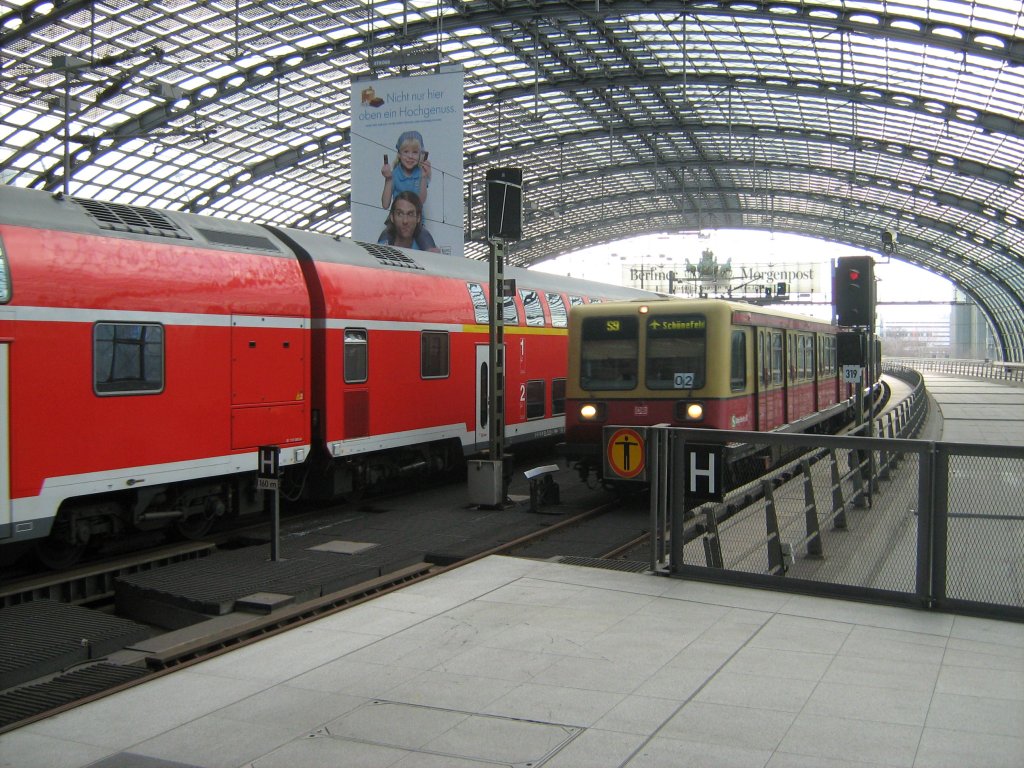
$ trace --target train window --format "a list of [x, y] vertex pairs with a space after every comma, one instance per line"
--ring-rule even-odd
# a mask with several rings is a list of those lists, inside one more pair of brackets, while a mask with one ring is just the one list
[[554, 379], [552, 382], [552, 416], [564, 415], [565, 409], [566, 379]]
[[2, 240], [0, 240], [0, 303], [7, 303], [11, 297], [11, 286], [8, 268], [7, 258], [4, 249]]
[[544, 380], [532, 380], [526, 382], [525, 387], [526, 409], [526, 415], [527, 419], [536, 419], [543, 418], [545, 414], [546, 389]]
[[502, 296], [503, 304], [503, 316], [505, 324], [517, 325], [520, 323], [518, 311], [518, 308], [515, 302], [515, 297], [511, 295]]
[[706, 335], [707, 320], [701, 315], [659, 315], [647, 318], [647, 339], [646, 386], [652, 389], [701, 389], [705, 382]]
[[775, 331], [770, 333], [771, 339], [772, 384], [781, 384], [783, 379], [784, 362], [783, 351], [783, 336], [781, 332]]
[[747, 376], [746, 365], [746, 332], [739, 330], [732, 331], [730, 363], [730, 381], [731, 391], [739, 391], [745, 389]]
[[804, 354], [805, 354], [805, 361], [804, 365], [805, 371], [806, 378], [813, 378], [815, 370], [815, 356], [816, 354], [813, 337], [807, 336], [805, 340], [806, 342]]
[[421, 335], [421, 378], [443, 378], [449, 376], [449, 336], [448, 332], [424, 331]]
[[544, 314], [539, 295], [536, 291], [524, 289], [520, 291], [520, 297], [523, 303], [526, 322], [526, 326], [545, 326], [545, 321]]
[[632, 390], [637, 386], [638, 326], [636, 315], [584, 318], [581, 331], [580, 370], [580, 386], [586, 390]]
[[479, 324], [489, 324], [489, 311], [487, 297], [481, 284], [477, 283], [467, 283], [467, 288], [473, 305], [475, 321]]
[[545, 297], [548, 305], [553, 327], [562, 328], [567, 327], [567, 309], [563, 297], [557, 293], [546, 292]]
[[569, 300], [570, 306], [584, 306], [585, 302], [582, 296], [570, 295]]
[[345, 383], [359, 383], [366, 382], [368, 377], [368, 354], [367, 333], [366, 329], [345, 329], [344, 338], [343, 373]]
[[161, 392], [164, 387], [164, 328], [157, 324], [106, 323], [96, 323], [93, 333], [94, 359], [94, 391], [101, 395], [122, 395]]

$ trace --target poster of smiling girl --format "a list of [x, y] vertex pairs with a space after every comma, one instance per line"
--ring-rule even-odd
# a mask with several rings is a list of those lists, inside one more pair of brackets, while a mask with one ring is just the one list
[[[351, 187], [352, 237], [358, 241], [378, 242], [463, 256], [463, 75], [461, 70], [436, 74], [353, 81], [352, 87], [351, 166]], [[404, 231], [416, 223], [416, 236], [412, 238]]]

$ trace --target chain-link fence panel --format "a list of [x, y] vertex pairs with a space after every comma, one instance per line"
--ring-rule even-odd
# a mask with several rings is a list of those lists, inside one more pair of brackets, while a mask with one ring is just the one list
[[[662, 428], [673, 439], [664, 441], [673, 457], [660, 465], [678, 477], [662, 485], [675, 490], [665, 495], [666, 515], [652, 511], [652, 526], [671, 529], [667, 570], [676, 576], [704, 573], [710, 578], [777, 584], [812, 592], [1024, 618], [1024, 448], [953, 444], [901, 439], [712, 432], [707, 430]], [[702, 503], [686, 498], [687, 468], [677, 457], [688, 449], [692, 453], [700, 443], [742, 445], [744, 460], [767, 468], [759, 479], [728, 490], [724, 497]]]
[[958, 455], [956, 445], [948, 446], [946, 504], [945, 559], [946, 565], [945, 596], [952, 599], [1024, 607], [1024, 459], [1000, 456]]
[[750, 573], [765, 574], [914, 594], [916, 587], [916, 564], [919, 454], [869, 451], [838, 447], [815, 447], [816, 438], [802, 438], [809, 450], [782, 470], [727, 496], [722, 504], [705, 504], [692, 512], [692, 532], [683, 548], [683, 563]]

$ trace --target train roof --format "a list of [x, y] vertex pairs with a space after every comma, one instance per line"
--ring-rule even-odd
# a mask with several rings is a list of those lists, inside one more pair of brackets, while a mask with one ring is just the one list
[[254, 223], [201, 215], [178, 211], [156, 209], [7, 186], [0, 186], [0, 223], [41, 229], [165, 243], [178, 245], [292, 257], [291, 251], [267, 229]]
[[[0, 185], [0, 224], [52, 230], [261, 255], [294, 258], [296, 249], [304, 251], [315, 261], [417, 272], [486, 283], [489, 275], [487, 262], [439, 253], [407, 250], [301, 230], [184, 212], [141, 207]], [[520, 287], [609, 299], [638, 298], [653, 299], [656, 295], [645, 291], [514, 267], [505, 267], [505, 278], [517, 280]]]
[[803, 325], [832, 326], [830, 321], [772, 307], [734, 300], [715, 298], [687, 298], [658, 295], [651, 299], [635, 299], [617, 300], [600, 304], [592, 304], [585, 307], [574, 307], [572, 311], [588, 314], [613, 314], [626, 306], [639, 306], [645, 304], [662, 312], [706, 312], [713, 308], [723, 309], [732, 313], [747, 314], [751, 320], [763, 318], [777, 321], [788, 321], [795, 324]]

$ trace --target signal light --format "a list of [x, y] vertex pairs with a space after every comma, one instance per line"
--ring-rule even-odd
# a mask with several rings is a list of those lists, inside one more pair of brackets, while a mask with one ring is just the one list
[[838, 324], [844, 326], [873, 326], [875, 303], [873, 271], [873, 259], [869, 256], [839, 257], [834, 274], [833, 297]]

